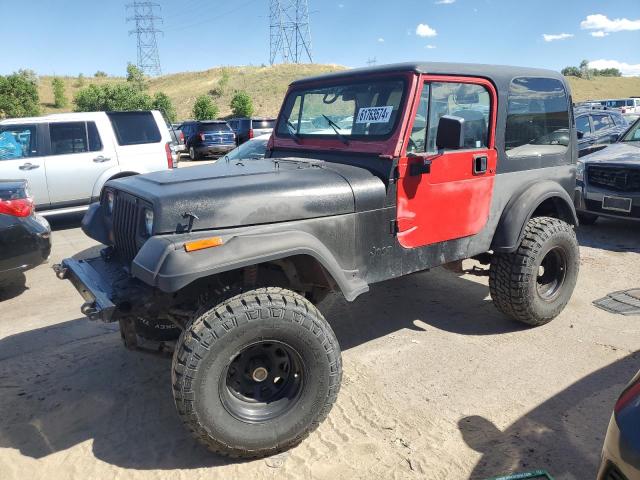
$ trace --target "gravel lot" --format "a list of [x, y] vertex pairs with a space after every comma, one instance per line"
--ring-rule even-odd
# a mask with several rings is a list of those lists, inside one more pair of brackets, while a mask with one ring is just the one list
[[[506, 472], [545, 468], [558, 479], [593, 479], [607, 423], [617, 394], [640, 367], [640, 318], [610, 315], [591, 306], [592, 301], [614, 291], [638, 286], [640, 266], [640, 224], [603, 221], [580, 230], [582, 263], [578, 286], [568, 309], [550, 325], [529, 330], [502, 317], [491, 305], [485, 278], [462, 276], [440, 269], [376, 285], [371, 292], [351, 304], [336, 296], [325, 301], [320, 308], [334, 327], [343, 350], [345, 380], [338, 401], [326, 422], [301, 445], [280, 457], [237, 463], [210, 454], [187, 435], [175, 414], [170, 389], [170, 359], [123, 349], [116, 326], [90, 322], [79, 313], [81, 299], [69, 282], [58, 281], [47, 264], [27, 273], [25, 287], [6, 292], [0, 304], [0, 479], [115, 478], [157, 479], [278, 478], [375, 478], [480, 479]], [[56, 220], [51, 264], [95, 245], [78, 229], [78, 217]]]

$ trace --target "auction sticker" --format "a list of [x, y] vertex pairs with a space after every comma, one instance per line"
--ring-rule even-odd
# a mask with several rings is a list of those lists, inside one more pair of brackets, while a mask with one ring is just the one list
[[393, 106], [384, 106], [382, 107], [369, 107], [360, 109], [355, 123], [388, 123], [390, 119], [393, 110]]

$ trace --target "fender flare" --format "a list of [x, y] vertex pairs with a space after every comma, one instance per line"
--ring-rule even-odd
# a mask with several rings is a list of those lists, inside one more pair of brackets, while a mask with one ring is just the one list
[[[360, 278], [357, 270], [346, 270], [342, 268], [335, 256], [321, 241], [311, 234], [303, 231], [288, 231], [227, 234], [223, 232], [198, 232], [198, 234], [181, 234], [151, 237], [143, 246], [133, 261], [131, 269], [132, 275], [147, 284], [168, 293], [176, 292], [198, 279], [248, 266], [299, 255], [308, 255], [320, 263], [337, 284], [347, 300], [351, 301], [369, 290], [368, 284]], [[224, 241], [221, 246], [193, 252], [185, 252], [184, 242], [218, 235]]]
[[572, 198], [560, 184], [551, 180], [546, 180], [530, 186], [518, 196], [507, 204], [503, 211], [494, 235], [490, 249], [499, 253], [510, 253], [517, 249], [524, 235], [524, 228], [538, 207], [547, 200], [552, 199], [561, 219], [575, 226], [579, 223]]

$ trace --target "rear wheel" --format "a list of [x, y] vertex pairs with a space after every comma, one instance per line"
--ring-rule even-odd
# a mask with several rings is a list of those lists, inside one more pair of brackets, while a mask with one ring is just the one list
[[238, 295], [206, 311], [192, 322], [179, 339], [173, 359], [172, 379], [175, 402], [179, 415], [198, 440], [215, 452], [226, 456], [252, 458], [275, 454], [299, 443], [325, 419], [337, 397], [342, 374], [340, 350], [333, 331], [317, 309], [308, 300], [293, 292], [279, 288], [261, 288]]
[[549, 322], [561, 312], [569, 301], [575, 286], [579, 269], [579, 248], [574, 229], [566, 223], [556, 218], [538, 217], [530, 220], [526, 225], [523, 239], [518, 249], [512, 253], [492, 255], [489, 284], [491, 296], [498, 310], [518, 321], [534, 326], [542, 325]]
[[199, 159], [199, 157], [194, 147], [190, 147], [189, 150], [189, 156], [190, 160], [194, 161]]

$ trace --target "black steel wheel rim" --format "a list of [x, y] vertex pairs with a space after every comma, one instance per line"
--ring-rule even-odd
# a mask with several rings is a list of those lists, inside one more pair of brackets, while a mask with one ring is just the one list
[[538, 269], [536, 284], [538, 294], [544, 301], [552, 301], [558, 297], [567, 276], [567, 256], [565, 250], [560, 247], [554, 247], [547, 252], [542, 261]]
[[250, 423], [260, 423], [269, 421], [286, 414], [298, 401], [302, 392], [305, 375], [302, 357], [294, 348], [283, 342], [272, 340], [265, 340], [245, 346], [233, 356], [230, 363], [224, 370], [220, 379], [220, 395], [223, 406], [233, 416], [242, 421]]

